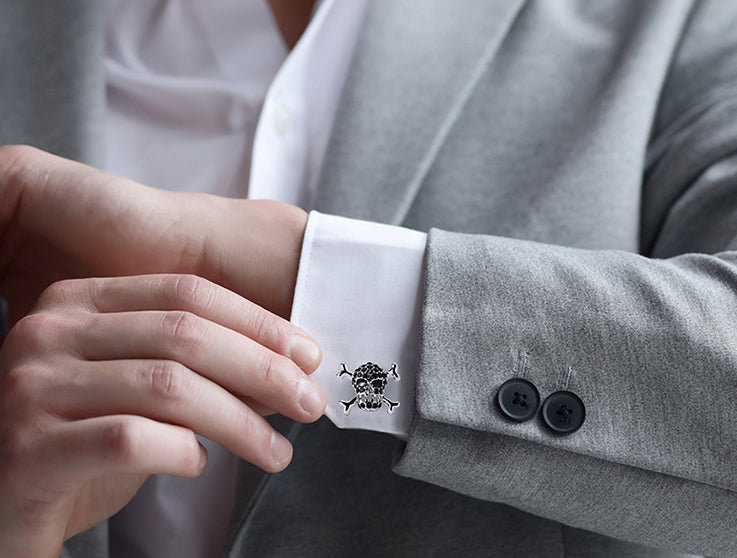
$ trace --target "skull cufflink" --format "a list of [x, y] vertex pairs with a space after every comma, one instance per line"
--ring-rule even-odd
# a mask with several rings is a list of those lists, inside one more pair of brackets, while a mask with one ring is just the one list
[[356, 402], [359, 409], [372, 412], [380, 409], [383, 403], [387, 404], [389, 414], [393, 413], [395, 407], [401, 404], [390, 400], [383, 394], [387, 384], [387, 378], [390, 374], [396, 381], [401, 380], [396, 370], [396, 363], [386, 370], [382, 370], [380, 366], [369, 361], [357, 368], [354, 372], [350, 372], [342, 362], [338, 377], [348, 375], [351, 379], [352, 385], [355, 391], [355, 397], [349, 401], [339, 401], [344, 407], [345, 415], [349, 414], [351, 406]]

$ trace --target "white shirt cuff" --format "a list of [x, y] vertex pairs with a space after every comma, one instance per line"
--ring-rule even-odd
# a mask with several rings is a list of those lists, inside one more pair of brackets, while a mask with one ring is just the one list
[[[320, 343], [323, 350], [323, 361], [313, 377], [324, 389], [327, 395], [326, 416], [340, 428], [356, 428], [387, 432], [406, 440], [413, 410], [418, 359], [423, 261], [427, 235], [410, 229], [322, 214], [312, 211], [305, 232], [292, 312], [291, 321], [309, 333]], [[377, 389], [365, 394], [360, 392], [365, 379]], [[396, 380], [391, 370], [394, 363], [400, 380]], [[339, 376], [344, 364], [348, 373]], [[362, 366], [371, 363], [377, 366]]]

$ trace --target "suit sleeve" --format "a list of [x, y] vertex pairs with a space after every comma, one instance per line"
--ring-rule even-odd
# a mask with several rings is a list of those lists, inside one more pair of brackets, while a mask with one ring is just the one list
[[[622, 252], [588, 252], [520, 241], [433, 231], [430, 236], [427, 258], [427, 275], [415, 417], [405, 453], [395, 468], [399, 473], [435, 483], [475, 497], [502, 502], [571, 525], [654, 546], [722, 555], [737, 553], [735, 534], [737, 511], [737, 403], [737, 254], [726, 252], [715, 256], [691, 254], [660, 261]], [[506, 380], [521, 376], [537, 386], [542, 400], [560, 389], [576, 393], [586, 405], [586, 420], [579, 430], [567, 436], [554, 433], [536, 417], [520, 424], [509, 420], [497, 409], [495, 394]]]
[[[406, 449], [395, 471], [476, 497], [504, 503], [575, 526], [656, 547], [723, 556], [737, 554], [737, 129], [737, 46], [727, 33], [720, 48], [702, 52], [699, 36], [726, 32], [718, 3], [699, 5], [664, 88], [643, 183], [642, 210], [642, 254], [581, 250], [517, 240], [433, 230], [428, 239], [421, 347], [415, 415]], [[584, 425], [572, 435], [556, 435], [537, 417], [519, 424], [506, 419], [493, 400], [500, 386], [512, 377], [523, 377], [537, 387], [543, 401], [554, 391], [567, 390], [579, 395], [587, 410]]]

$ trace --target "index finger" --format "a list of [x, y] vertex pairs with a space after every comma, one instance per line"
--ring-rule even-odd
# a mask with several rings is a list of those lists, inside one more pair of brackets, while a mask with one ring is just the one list
[[62, 305], [81, 305], [91, 312], [111, 313], [153, 310], [172, 311], [187, 311], [244, 335], [273, 351], [289, 358], [306, 373], [311, 373], [316, 369], [322, 357], [321, 349], [315, 340], [300, 328], [229, 290], [203, 278], [193, 275], [155, 274], [136, 276], [62, 281], [51, 286], [40, 297], [36, 309]]

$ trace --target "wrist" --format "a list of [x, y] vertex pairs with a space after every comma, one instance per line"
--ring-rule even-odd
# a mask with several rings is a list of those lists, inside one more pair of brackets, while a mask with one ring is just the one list
[[198, 255], [186, 273], [195, 273], [234, 291], [255, 303], [284, 318], [289, 319], [295, 289], [302, 245], [309, 214], [298, 207], [270, 200], [244, 200], [207, 196], [208, 226], [204, 229], [198, 229], [200, 238], [193, 244], [197, 246]]

